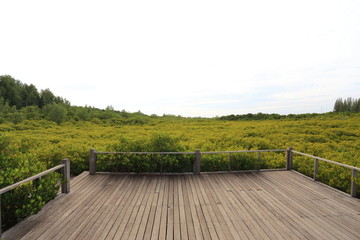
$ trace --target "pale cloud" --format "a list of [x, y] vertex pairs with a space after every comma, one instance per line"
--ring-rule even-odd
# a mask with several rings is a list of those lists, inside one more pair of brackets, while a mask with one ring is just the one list
[[69, 1], [53, 2], [36, 1], [2, 1], [0, 19], [0, 74], [9, 74], [23, 82], [35, 84], [40, 89], [49, 88], [55, 93], [68, 99], [75, 105], [90, 105], [103, 108], [111, 104], [115, 109], [159, 114], [168, 113], [189, 116], [209, 116], [254, 112], [304, 113], [309, 112], [331, 111], [337, 97], [359, 97], [360, 67], [360, 3], [356, 1], [264, 1], [159, 1]]

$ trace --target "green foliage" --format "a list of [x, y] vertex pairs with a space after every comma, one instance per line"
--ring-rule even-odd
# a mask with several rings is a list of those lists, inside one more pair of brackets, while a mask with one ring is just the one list
[[8, 116], [10, 121], [16, 124], [20, 123], [26, 119], [24, 118], [26, 118], [24, 114], [19, 112], [14, 112], [16, 113], [10, 113]]
[[360, 112], [360, 98], [356, 99], [352, 98], [348, 98], [343, 100], [342, 98], [338, 98], [335, 103], [334, 106], [334, 112]]
[[[192, 171], [193, 160], [193, 156], [190, 157], [185, 155], [151, 154], [134, 154], [122, 153], [118, 154], [105, 155], [99, 154], [98, 157], [98, 168], [102, 171], [133, 172], [187, 172]], [[110, 151], [123, 152], [179, 152], [185, 150], [178, 138], [174, 138], [165, 133], [154, 133], [149, 138], [140, 140], [130, 140], [124, 137], [120, 138], [118, 143], [113, 144], [106, 149]]]
[[65, 107], [63, 105], [57, 104], [53, 103], [55, 104], [48, 105], [46, 106], [44, 111], [47, 112], [48, 119], [57, 123], [58, 124], [62, 123], [62, 122], [66, 121], [67, 117], [67, 111]]
[[[1, 196], [1, 214], [2, 230], [6, 229], [10, 227], [26, 217], [39, 211], [44, 204], [55, 197], [59, 188], [56, 184], [59, 179], [59, 173], [53, 173], [46, 176], [41, 179], [26, 183], [6, 193]], [[34, 146], [30, 143], [25, 141], [14, 143], [11, 138], [0, 135], [0, 188], [5, 187], [34, 175], [47, 169], [46, 164], [38, 160], [32, 152], [28, 151]]]
[[148, 151], [157, 152], [178, 152], [186, 150], [184, 148], [180, 143], [179, 139], [171, 137], [169, 134], [162, 132], [158, 133], [156, 133], [152, 135], [150, 139], [147, 147]]
[[41, 108], [49, 104], [57, 103], [66, 104], [70, 105], [67, 100], [60, 97], [55, 96], [49, 89], [42, 90], [39, 92], [36, 87], [32, 84], [28, 85], [21, 82], [15, 79], [8, 75], [0, 76], [0, 97], [11, 106], [16, 106], [17, 110], [23, 107], [32, 106], [40, 107]]
[[[1, 188], [59, 164], [61, 159], [68, 157], [71, 161], [71, 172], [74, 176], [88, 169], [89, 151], [92, 147], [99, 151], [135, 152], [150, 151], [193, 152], [197, 149], [203, 151], [226, 151], [266, 149], [284, 149], [291, 145], [295, 150], [355, 166], [360, 167], [360, 115], [356, 113], [334, 113], [299, 119], [287, 119], [258, 121], [221, 121], [217, 119], [192, 119], [166, 115], [161, 117], [155, 116], [148, 118], [140, 113], [115, 112], [115, 117], [108, 119], [97, 118], [103, 111], [89, 107], [81, 109], [88, 112], [90, 121], [79, 120], [75, 121], [76, 112], [67, 106], [62, 105], [67, 111], [67, 117], [72, 119], [59, 125], [42, 117], [38, 120], [25, 120], [16, 124], [9, 121], [6, 114], [0, 126], [1, 139], [0, 144], [1, 159], [0, 176]], [[163, 155], [154, 154], [146, 155], [124, 154], [98, 154], [97, 171], [126, 172], [192, 172], [195, 154]], [[259, 165], [257, 153], [230, 153], [230, 162], [228, 154], [202, 154], [201, 171], [228, 171], [230, 163], [231, 170], [257, 169]], [[318, 179], [325, 183], [348, 192], [350, 191], [350, 174], [348, 170], [320, 163]], [[261, 153], [260, 164], [261, 169], [285, 168], [285, 152]], [[36, 199], [28, 206], [30, 199], [12, 212], [18, 219], [32, 211], [32, 206], [36, 209], [49, 197], [41, 195], [41, 199]], [[313, 160], [294, 155], [294, 168], [312, 177], [313, 172]], [[7, 200], [17, 202], [26, 197], [40, 194], [35, 182], [31, 187], [25, 186], [20, 189], [28, 194], [22, 195], [15, 191]], [[48, 185], [41, 183], [42, 189], [50, 189], [41, 193], [49, 192], [52, 197], [51, 180], [43, 179]], [[147, 119], [140, 124], [131, 122], [134, 118]], [[355, 180], [360, 186], [360, 177]], [[26, 115], [27, 110], [20, 110]]]
[[269, 114], [258, 112], [260, 113], [254, 114], [250, 113], [241, 115], [235, 115], [233, 114], [225, 116], [222, 116], [216, 119], [221, 120], [233, 121], [240, 120], [244, 121], [255, 120], [276, 120], [283, 119], [292, 120], [305, 119], [312, 118], [322, 115], [320, 114], [315, 113], [299, 114], [295, 114], [283, 115], [272, 113], [273, 114]]

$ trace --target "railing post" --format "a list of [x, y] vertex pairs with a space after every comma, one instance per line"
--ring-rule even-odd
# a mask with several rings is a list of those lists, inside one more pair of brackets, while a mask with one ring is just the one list
[[261, 154], [262, 153], [258, 152], [258, 171], [260, 171], [261, 167]]
[[96, 172], [96, 151], [95, 149], [91, 149], [90, 151], [89, 166], [89, 173], [90, 175], [94, 175]]
[[62, 171], [63, 171], [64, 181], [62, 184], [61, 189], [62, 187], [62, 193], [66, 193], [66, 194], [70, 192], [70, 160], [68, 159], [64, 159], [60, 162], [65, 165], [65, 166]]
[[231, 153], [228, 153], [228, 169], [230, 173], [231, 171]]
[[318, 173], [319, 160], [315, 158], [314, 159], [314, 176], [313, 177], [314, 181], [316, 181], [316, 177]]
[[351, 185], [351, 197], [356, 197], [357, 188], [355, 180], [356, 176], [357, 178], [357, 173], [356, 169], [352, 169]]
[[286, 151], [286, 168], [287, 170], [291, 170], [293, 168], [292, 164], [293, 166], [293, 158], [292, 147], [288, 147]]
[[0, 239], [2, 235], [2, 226], [1, 215], [2, 217], [1, 212], [1, 196], [2, 196], [0, 193]]
[[195, 157], [193, 169], [194, 174], [198, 174], [196, 175], [200, 174], [200, 166], [201, 158], [201, 154], [200, 150], [196, 150], [195, 153]]

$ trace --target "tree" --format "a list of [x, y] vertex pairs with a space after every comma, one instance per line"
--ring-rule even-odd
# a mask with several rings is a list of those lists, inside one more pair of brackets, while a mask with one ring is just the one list
[[15, 80], [15, 79], [8, 75], [4, 75], [6, 76], [0, 76], [0, 97], [1, 97], [6, 101], [8, 101], [10, 106], [14, 106], [14, 105], [18, 108], [22, 107], [22, 99], [21, 95], [22, 91], [22, 86], [20, 82]]
[[0, 112], [3, 116], [4, 115], [10, 112], [11, 110], [11, 108], [8, 102], [9, 101], [5, 101], [4, 98], [0, 97]]
[[105, 119], [110, 119], [114, 117], [115, 117], [116, 113], [115, 114], [113, 106], [109, 105], [111, 106], [106, 107], [105, 111], [99, 116], [100, 118]]
[[355, 99], [350, 97], [344, 100], [342, 98], [338, 98], [335, 102], [334, 107], [334, 112], [360, 112], [360, 97], [359, 99]]
[[44, 89], [46, 90], [41, 90], [40, 94], [40, 98], [39, 107], [41, 108], [47, 105], [54, 103], [55, 98], [54, 94], [49, 90], [51, 89]]
[[38, 91], [34, 85], [33, 84], [27, 85], [25, 83], [22, 99], [23, 97], [23, 102], [22, 106], [24, 107], [29, 106], [38, 106], [39, 104], [40, 99], [40, 95]]
[[25, 118], [24, 114], [19, 112], [17, 112], [9, 114], [10, 121], [16, 124], [20, 123], [25, 120]]
[[25, 118], [29, 120], [32, 119], [39, 119], [40, 117], [40, 109], [36, 106], [28, 106], [23, 108], [19, 111], [22, 113], [27, 117]]
[[54, 104], [56, 103], [49, 105], [48, 104], [45, 108], [46, 113], [47, 112], [48, 119], [57, 123], [58, 124], [62, 123], [62, 122], [66, 121], [67, 117], [67, 112], [66, 107], [60, 104]]
[[88, 110], [89, 109], [85, 107], [85, 108], [80, 107], [76, 109], [76, 113], [75, 116], [76, 116], [80, 119], [84, 121], [86, 121], [90, 120], [90, 116]]

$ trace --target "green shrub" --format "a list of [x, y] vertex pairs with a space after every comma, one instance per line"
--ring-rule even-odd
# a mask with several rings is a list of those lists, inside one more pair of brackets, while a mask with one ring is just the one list
[[[55, 197], [59, 189], [59, 184], [56, 185], [59, 179], [59, 174], [54, 172], [46, 176], [39, 180], [32, 181], [22, 185], [6, 193], [1, 196], [1, 219], [2, 225], [1, 227], [4, 231], [26, 217], [39, 211], [44, 204]], [[46, 170], [46, 164], [38, 160], [37, 159], [34, 154], [28, 153], [21, 149], [21, 144], [19, 145], [12, 144], [11, 138], [0, 135], [0, 188], [3, 188], [32, 176], [42, 171]]]

